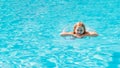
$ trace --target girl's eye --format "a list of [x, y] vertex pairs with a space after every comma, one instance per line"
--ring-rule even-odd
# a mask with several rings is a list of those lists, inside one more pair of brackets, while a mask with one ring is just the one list
[[80, 31], [80, 29], [76, 30], [79, 31]]

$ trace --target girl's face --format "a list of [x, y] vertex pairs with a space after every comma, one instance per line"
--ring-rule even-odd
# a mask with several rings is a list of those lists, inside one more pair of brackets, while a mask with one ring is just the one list
[[83, 34], [84, 33], [84, 29], [83, 26], [77, 26], [75, 30], [75, 33], [79, 34]]

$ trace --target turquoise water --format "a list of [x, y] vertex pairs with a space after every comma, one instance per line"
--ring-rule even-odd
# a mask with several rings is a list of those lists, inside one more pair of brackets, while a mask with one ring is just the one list
[[[118, 0], [65, 0], [14, 0], [0, 0], [0, 68], [120, 68], [120, 27], [120, 1]], [[59, 35], [65, 26], [70, 25], [70, 26], [74, 25], [74, 24], [79, 21], [83, 21], [86, 26], [91, 28], [98, 32], [99, 33], [99, 37], [94, 37], [79, 39], [69, 40], [71, 39], [65, 39]]]

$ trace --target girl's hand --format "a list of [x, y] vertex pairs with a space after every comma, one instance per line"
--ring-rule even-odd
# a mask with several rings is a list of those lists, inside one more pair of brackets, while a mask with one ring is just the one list
[[59, 34], [62, 36], [66, 34], [66, 33], [67, 32], [63, 32]]
[[99, 35], [95, 32], [89, 32], [90, 36], [97, 36]]

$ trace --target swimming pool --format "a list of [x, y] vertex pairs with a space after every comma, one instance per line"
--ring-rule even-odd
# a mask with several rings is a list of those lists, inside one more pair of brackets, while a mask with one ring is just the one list
[[[60, 0], [62, 1], [56, 0], [22, 0], [24, 1], [16, 0], [0, 0], [0, 68], [120, 68], [120, 27], [120, 14], [119, 16], [120, 8], [120, 1], [118, 0], [65, 0]], [[99, 33], [99, 36], [97, 37], [78, 39], [73, 40], [65, 39], [59, 35], [65, 26], [70, 25], [70, 26], [74, 25], [74, 24], [79, 21], [83, 21], [86, 26], [91, 28], [95, 30]]]

